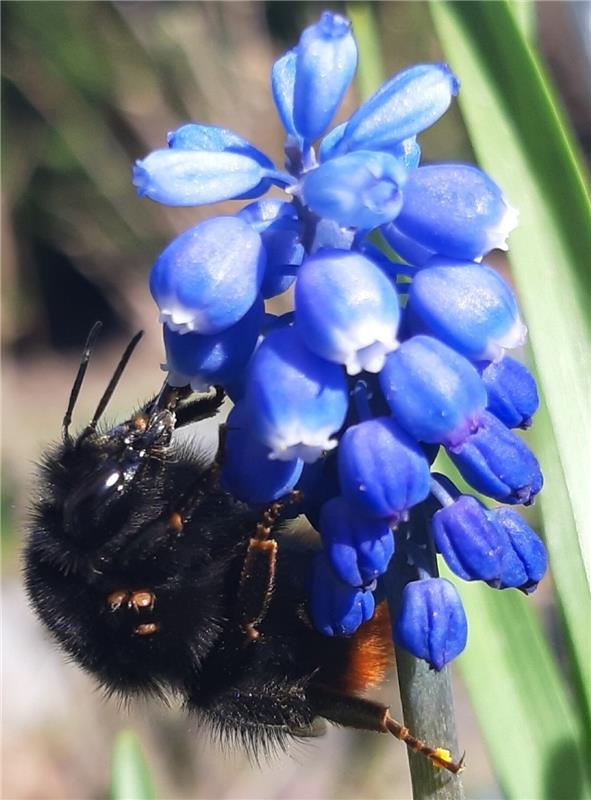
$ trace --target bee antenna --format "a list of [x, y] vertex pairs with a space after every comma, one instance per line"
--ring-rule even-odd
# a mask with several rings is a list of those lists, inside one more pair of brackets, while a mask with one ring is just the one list
[[97, 424], [113, 394], [120, 379], [136, 347], [143, 335], [143, 330], [140, 330], [131, 340], [127, 346], [97, 407], [92, 419], [81, 436], [84, 437], [95, 430]]
[[78, 370], [70, 394], [67, 408], [63, 418], [62, 428], [64, 441], [69, 438], [69, 427], [71, 423], [73, 411], [76, 404], [92, 351], [96, 340], [103, 326], [101, 321], [96, 321], [92, 327], [88, 335], [82, 354]]

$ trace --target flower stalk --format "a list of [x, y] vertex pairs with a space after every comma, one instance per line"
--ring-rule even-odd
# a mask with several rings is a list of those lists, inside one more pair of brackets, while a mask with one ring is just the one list
[[[395, 645], [397, 674], [403, 713], [404, 724], [411, 730], [415, 736], [433, 747], [443, 746], [451, 751], [453, 758], [457, 760], [461, 755], [458, 746], [450, 669], [449, 664], [439, 671], [433, 670], [427, 662], [416, 657], [402, 647]], [[464, 800], [464, 792], [461, 774], [455, 775], [436, 767], [431, 761], [407, 749], [410, 775], [414, 800]], [[422, 577], [423, 568], [409, 565], [407, 557], [396, 552], [383, 581], [391, 618], [396, 619], [400, 609], [402, 593], [407, 584]], [[435, 553], [431, 551], [429, 555], [429, 573], [433, 576], [438, 575]]]

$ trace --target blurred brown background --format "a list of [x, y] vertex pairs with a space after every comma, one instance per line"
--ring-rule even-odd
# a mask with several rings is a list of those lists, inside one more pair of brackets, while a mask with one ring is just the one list
[[[168, 240], [200, 219], [240, 205], [175, 210], [138, 199], [130, 182], [132, 160], [165, 143], [166, 132], [191, 119], [233, 128], [281, 163], [282, 132], [272, 105], [268, 78], [273, 59], [296, 42], [298, 34], [327, 4], [275, 2], [14, 2], [2, 4], [3, 148], [3, 264], [2, 283], [3, 382], [2, 529], [3, 565], [3, 752], [2, 797], [10, 800], [103, 798], [108, 794], [110, 753], [115, 732], [129, 725], [140, 735], [161, 798], [409, 798], [404, 748], [386, 737], [332, 730], [324, 740], [294, 747], [290, 754], [261, 769], [214, 747], [178, 709], [149, 704], [124, 708], [101, 697], [92, 683], [52, 647], [26, 605], [19, 580], [19, 554], [35, 462], [45, 445], [57, 436], [84, 338], [96, 318], [105, 323], [75, 415], [79, 425], [89, 418], [128, 337], [140, 327], [147, 333], [111, 403], [111, 415], [125, 414], [159, 386], [162, 354], [159, 326], [146, 284], [150, 265]], [[588, 3], [544, 2], [534, 8], [539, 39], [585, 148], [590, 140]], [[387, 75], [413, 62], [441, 59], [425, 2], [374, 3]], [[465, 782], [469, 798], [499, 797], [465, 694], [457, 687], [460, 739], [471, 755]], [[473, 160], [456, 107], [422, 139], [425, 160]], [[399, 714], [394, 675], [382, 694]], [[350, 92], [341, 115], [346, 116], [357, 100]]]

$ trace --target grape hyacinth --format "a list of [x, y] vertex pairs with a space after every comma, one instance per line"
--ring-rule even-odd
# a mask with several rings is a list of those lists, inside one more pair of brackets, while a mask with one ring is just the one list
[[[446, 64], [419, 64], [392, 77], [344, 122], [330, 129], [355, 72], [358, 53], [349, 20], [328, 10], [301, 35], [299, 43], [275, 62], [271, 77], [273, 98], [286, 133], [283, 169], [238, 134], [220, 127], [191, 122], [168, 134], [167, 145], [135, 163], [133, 181], [140, 195], [170, 206], [195, 206], [227, 200], [249, 200], [236, 214], [211, 218], [180, 235], [162, 252], [151, 271], [150, 288], [163, 324], [169, 383], [201, 389], [220, 384], [235, 403], [228, 429], [221, 479], [223, 487], [251, 506], [263, 506], [299, 488], [303, 499], [299, 509], [319, 532], [319, 551], [311, 571], [309, 614], [318, 629], [328, 635], [350, 635], [374, 613], [374, 593], [394, 554], [416, 573], [401, 593], [397, 618], [392, 620], [395, 642], [438, 669], [463, 651], [468, 624], [454, 584], [439, 577], [429, 551], [438, 553], [458, 578], [531, 593], [547, 569], [543, 542], [512, 508], [490, 508], [430, 469], [437, 452], [444, 447], [466, 481], [479, 493], [510, 506], [532, 503], [543, 482], [537, 460], [513, 428], [527, 428], [539, 404], [534, 380], [526, 368], [504, 353], [523, 344], [526, 333], [511, 286], [483, 260], [495, 248], [503, 249], [518, 216], [492, 178], [468, 164], [422, 164], [418, 136], [444, 114], [459, 90], [459, 82]], [[264, 302], [292, 288], [295, 310], [278, 317], [264, 311]], [[283, 196], [263, 197], [271, 189]]]

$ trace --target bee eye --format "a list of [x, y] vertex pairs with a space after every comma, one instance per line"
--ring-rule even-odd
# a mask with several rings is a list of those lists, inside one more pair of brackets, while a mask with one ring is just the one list
[[[93, 541], [97, 542], [95, 526], [103, 522], [117, 496], [121, 496], [124, 484], [124, 471], [117, 465], [109, 463], [87, 477], [66, 498], [63, 509], [65, 528], [78, 540], [92, 537]], [[99, 539], [104, 540], [102, 534]]]

